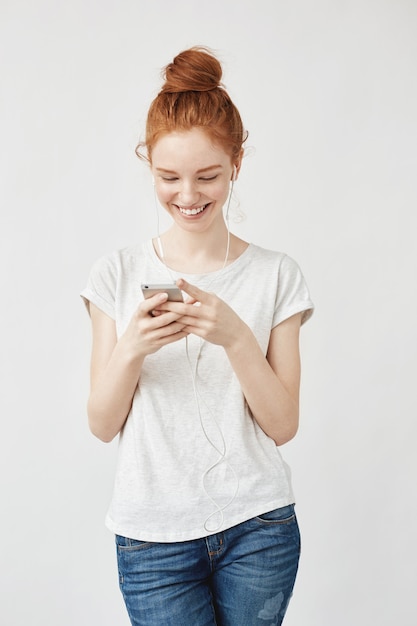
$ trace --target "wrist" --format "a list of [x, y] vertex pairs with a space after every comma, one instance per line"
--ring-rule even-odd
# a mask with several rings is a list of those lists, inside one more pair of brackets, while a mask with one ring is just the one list
[[146, 356], [137, 346], [133, 345], [129, 339], [126, 334], [121, 336], [116, 346], [116, 349], [119, 354], [119, 358], [124, 361], [127, 366], [141, 367], [144, 360]]
[[229, 357], [236, 357], [243, 353], [248, 355], [248, 351], [250, 351], [257, 342], [250, 328], [243, 322], [236, 330], [236, 331], [231, 338], [230, 342], [224, 347]]

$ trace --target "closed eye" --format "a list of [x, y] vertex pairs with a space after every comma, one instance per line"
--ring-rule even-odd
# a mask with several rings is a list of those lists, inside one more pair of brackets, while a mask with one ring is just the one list
[[[219, 177], [218, 176], [217, 174], [209, 177], [199, 177], [198, 181], [205, 182], [210, 182], [215, 180]], [[170, 177], [165, 176], [161, 177], [164, 182], [175, 182], [179, 180], [179, 178], [177, 177]]]

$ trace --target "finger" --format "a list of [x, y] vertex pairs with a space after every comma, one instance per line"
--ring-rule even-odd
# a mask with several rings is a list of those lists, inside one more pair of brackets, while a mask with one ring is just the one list
[[183, 302], [180, 303], [167, 300], [165, 303], [159, 304], [156, 308], [152, 309], [151, 313], [156, 317], [170, 313], [174, 316], [172, 319], [178, 319], [188, 311]]
[[176, 313], [167, 311], [168, 312], [162, 311], [155, 311], [155, 315], [151, 310], [152, 319], [146, 322], [148, 328], [155, 330], [165, 329], [170, 327], [181, 328], [184, 326], [181, 319], [182, 316]]
[[191, 297], [187, 297], [184, 302], [187, 304], [195, 304], [199, 301], [195, 298]]
[[159, 293], [144, 300], [140, 305], [140, 310], [146, 314], [151, 314], [152, 310], [157, 308], [157, 306], [167, 301], [168, 297], [168, 293]]
[[165, 335], [164, 337], [161, 337], [159, 341], [160, 347], [176, 342], [188, 336], [189, 334], [190, 333], [184, 330], [180, 331], [176, 332], [169, 335]]
[[189, 283], [182, 278], [181, 278], [176, 281], [177, 286], [194, 300], [194, 302], [198, 301], [199, 302], [204, 303], [210, 295], [208, 293]]
[[193, 298], [189, 298], [186, 302], [178, 302], [168, 301], [159, 305], [157, 309], [153, 310], [153, 313], [161, 315], [162, 313], [167, 314], [168, 312], [176, 315], [178, 320], [179, 319], [186, 315], [193, 315], [194, 308], [200, 308], [201, 303]]
[[185, 326], [182, 322], [178, 322], [174, 321], [169, 324], [162, 326], [157, 327], [153, 332], [161, 338], [164, 338], [184, 332]]

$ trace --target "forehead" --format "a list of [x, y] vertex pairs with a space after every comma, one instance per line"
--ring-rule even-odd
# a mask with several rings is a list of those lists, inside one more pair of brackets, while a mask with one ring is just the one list
[[194, 128], [186, 131], [175, 131], [162, 135], [157, 141], [153, 147], [152, 152], [152, 165], [155, 167], [164, 167], [183, 164], [189, 166], [193, 165], [196, 167], [207, 167], [213, 164], [218, 164], [225, 165], [230, 163], [231, 159], [222, 146], [212, 141], [208, 134], [202, 129], [198, 128]]

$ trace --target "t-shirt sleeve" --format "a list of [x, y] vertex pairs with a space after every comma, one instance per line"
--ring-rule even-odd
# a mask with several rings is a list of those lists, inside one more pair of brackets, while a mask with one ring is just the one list
[[117, 280], [117, 273], [113, 257], [103, 257], [94, 263], [89, 275], [86, 287], [82, 290], [80, 294], [85, 303], [88, 311], [90, 302], [92, 303], [114, 320], [116, 316], [115, 305], [115, 299]]
[[279, 270], [277, 296], [273, 324], [275, 326], [292, 316], [298, 313], [302, 313], [301, 324], [305, 323], [312, 315], [314, 308], [306, 282], [299, 266], [292, 258], [286, 255], [282, 259]]

